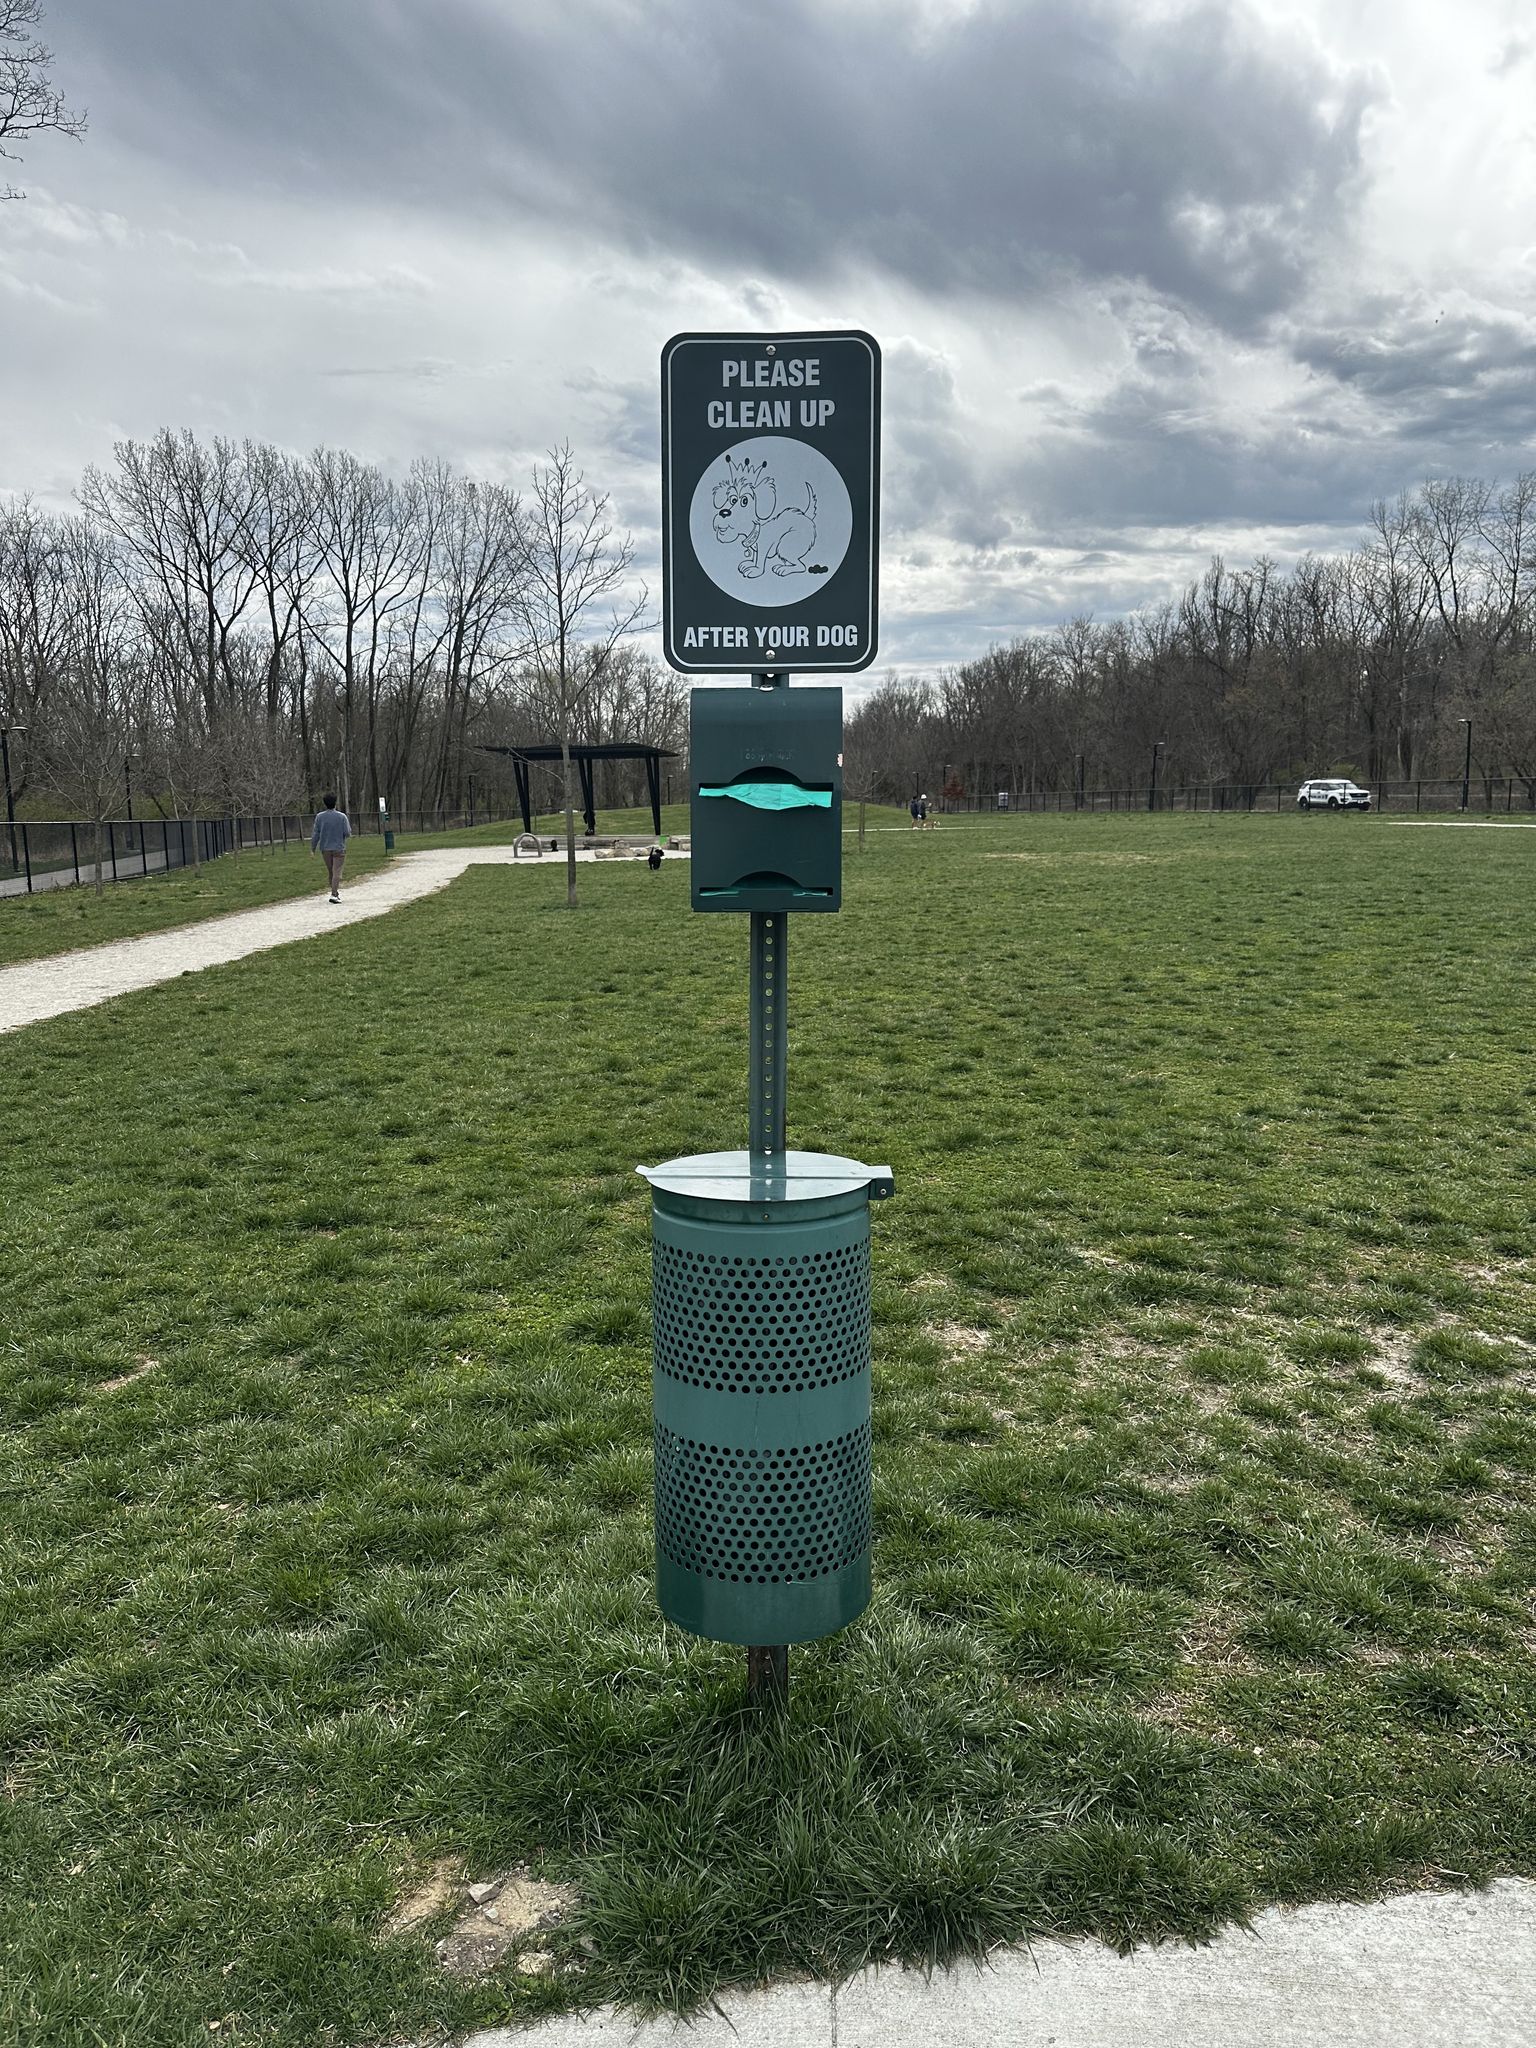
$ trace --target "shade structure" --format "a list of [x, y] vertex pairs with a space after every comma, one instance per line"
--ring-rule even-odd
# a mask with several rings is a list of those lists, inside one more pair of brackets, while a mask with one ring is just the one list
[[[582, 809], [587, 835], [597, 831], [592, 771], [595, 762], [642, 760], [646, 768], [648, 793], [655, 835], [661, 836], [660, 762], [675, 757], [675, 751], [641, 743], [571, 744], [567, 752], [577, 768], [582, 794]], [[516, 746], [480, 744], [479, 750], [507, 757], [512, 761], [524, 831], [532, 832], [531, 802], [528, 769], [530, 763], [561, 762], [564, 750], [558, 743]]]

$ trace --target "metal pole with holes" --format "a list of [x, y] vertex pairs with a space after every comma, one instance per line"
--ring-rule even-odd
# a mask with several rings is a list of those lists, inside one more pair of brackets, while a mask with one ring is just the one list
[[788, 912], [752, 912], [750, 918], [750, 955], [749, 1144], [755, 1167], [760, 1160], [765, 1170], [782, 1165], [786, 1143], [787, 979]]

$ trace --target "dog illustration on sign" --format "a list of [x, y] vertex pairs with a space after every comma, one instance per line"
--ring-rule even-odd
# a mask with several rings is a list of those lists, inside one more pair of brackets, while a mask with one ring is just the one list
[[748, 578], [762, 577], [771, 562], [775, 575], [826, 574], [824, 566], [805, 564], [815, 542], [817, 501], [809, 480], [804, 483], [804, 505], [778, 507], [776, 485], [765, 458], [755, 463], [745, 455], [738, 461], [726, 455], [727, 479], [714, 487], [713, 531], [721, 544], [739, 542], [742, 551], [737, 572]]

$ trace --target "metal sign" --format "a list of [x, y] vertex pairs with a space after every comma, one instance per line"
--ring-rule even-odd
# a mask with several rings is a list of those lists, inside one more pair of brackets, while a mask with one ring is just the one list
[[792, 670], [798, 674], [860, 670], [876, 657], [877, 621], [880, 350], [869, 334], [846, 331], [772, 335], [682, 334], [668, 341], [662, 354], [664, 648], [669, 665], [682, 672], [715, 673]]

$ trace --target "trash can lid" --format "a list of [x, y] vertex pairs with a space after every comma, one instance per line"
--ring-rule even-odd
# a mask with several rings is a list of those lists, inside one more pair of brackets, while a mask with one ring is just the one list
[[746, 1202], [806, 1202], [866, 1191], [871, 1199], [885, 1199], [895, 1192], [890, 1167], [862, 1163], [853, 1158], [789, 1149], [774, 1163], [742, 1149], [686, 1156], [651, 1167], [641, 1166], [635, 1170], [662, 1192], [708, 1200]]

